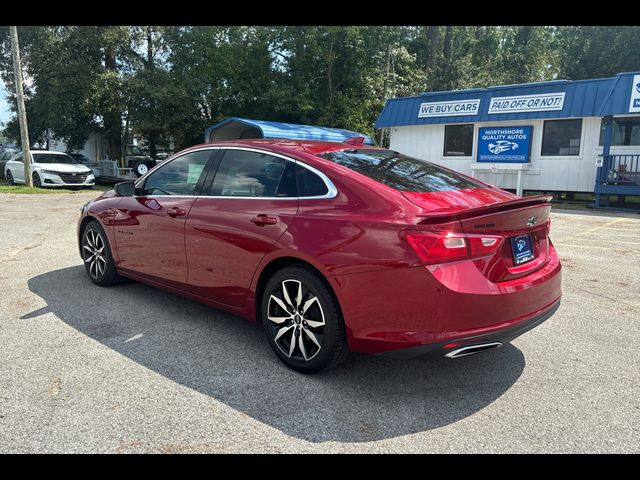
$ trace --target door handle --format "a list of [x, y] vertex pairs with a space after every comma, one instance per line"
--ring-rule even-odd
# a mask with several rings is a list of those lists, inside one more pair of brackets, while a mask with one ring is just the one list
[[186, 214], [186, 210], [176, 207], [170, 207], [167, 212], [170, 217], [174, 218], [178, 216], [182, 216]]
[[262, 225], [273, 225], [277, 223], [277, 218], [269, 216], [265, 214], [259, 214], [256, 216], [251, 218], [250, 220], [257, 225], [261, 226]]

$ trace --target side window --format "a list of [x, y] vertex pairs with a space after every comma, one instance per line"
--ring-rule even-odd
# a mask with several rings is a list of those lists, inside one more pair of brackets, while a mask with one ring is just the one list
[[211, 150], [201, 150], [181, 156], [162, 166], [148, 177], [145, 181], [143, 195], [194, 195], [198, 182], [213, 151]]
[[328, 193], [328, 188], [323, 180], [317, 175], [308, 169], [299, 165], [297, 167], [298, 189], [300, 197], [320, 196]]
[[295, 164], [281, 158], [261, 153], [242, 150], [227, 150], [224, 154], [214, 179], [210, 194], [216, 196], [265, 197], [296, 197], [294, 172]]
[[294, 162], [290, 161], [285, 161], [285, 169], [283, 173], [283, 176], [278, 187], [276, 194], [277, 197], [298, 197], [298, 190], [296, 180], [296, 170], [297, 166]]

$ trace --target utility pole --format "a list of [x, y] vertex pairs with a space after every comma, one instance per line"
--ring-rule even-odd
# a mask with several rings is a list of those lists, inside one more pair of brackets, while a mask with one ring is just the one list
[[[387, 97], [388, 93], [389, 77], [390, 70], [391, 56], [391, 43], [389, 39], [386, 48], [386, 68], [383, 87], [383, 107], [386, 106]], [[384, 146], [384, 128], [380, 129], [379, 145], [382, 147]]]
[[22, 146], [25, 183], [28, 187], [33, 187], [31, 167], [31, 153], [29, 147], [29, 140], [26, 113], [24, 103], [23, 80], [19, 52], [19, 48], [17, 30], [17, 26], [10, 26], [10, 31], [12, 52], [16, 89], [18, 113], [19, 118]]

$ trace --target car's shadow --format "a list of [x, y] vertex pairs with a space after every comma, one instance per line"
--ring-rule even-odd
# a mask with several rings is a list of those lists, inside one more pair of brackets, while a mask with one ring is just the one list
[[22, 316], [25, 321], [50, 311], [72, 327], [136, 362], [172, 380], [218, 400], [289, 435], [314, 442], [328, 441], [355, 442], [378, 440], [441, 427], [474, 414], [500, 397], [521, 376], [525, 363], [522, 352], [510, 345], [483, 354], [452, 360], [430, 361], [422, 360], [400, 361], [376, 356], [354, 355], [350, 361], [337, 369], [322, 374], [306, 376], [287, 369], [274, 356], [259, 329], [254, 324], [160, 290], [133, 282], [110, 288], [100, 288], [90, 283], [81, 265], [45, 273], [29, 280], [29, 288], [46, 302], [48, 306]]

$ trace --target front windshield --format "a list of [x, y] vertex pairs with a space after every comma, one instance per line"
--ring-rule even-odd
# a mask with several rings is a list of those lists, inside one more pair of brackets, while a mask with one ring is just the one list
[[40, 154], [33, 152], [32, 154], [34, 163], [45, 164], [77, 164], [78, 162], [68, 155], [64, 154]]
[[144, 154], [141, 149], [137, 146], [128, 146], [127, 149], [128, 153], [132, 155], [138, 155], [143, 156]]

